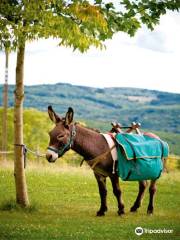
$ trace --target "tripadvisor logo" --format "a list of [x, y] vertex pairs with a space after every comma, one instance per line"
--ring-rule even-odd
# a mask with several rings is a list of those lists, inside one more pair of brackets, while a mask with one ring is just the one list
[[144, 232], [142, 227], [136, 227], [135, 230], [135, 234], [139, 236], [143, 234], [143, 232]]
[[140, 227], [136, 227], [135, 230], [135, 234], [139, 236], [143, 234], [143, 233], [146, 234], [168, 234], [173, 233], [173, 229], [164, 229], [166, 228], [162, 229], [149, 229]]

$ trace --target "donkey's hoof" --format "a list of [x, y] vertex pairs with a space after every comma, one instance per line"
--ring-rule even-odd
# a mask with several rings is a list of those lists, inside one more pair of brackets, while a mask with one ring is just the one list
[[96, 215], [96, 216], [101, 217], [101, 216], [105, 216], [105, 212], [99, 211], [98, 211]]
[[147, 215], [150, 216], [154, 215], [153, 214], [153, 210], [152, 209], [148, 209], [147, 211]]
[[118, 212], [117, 212], [119, 216], [121, 216], [125, 214], [125, 213], [124, 209], [120, 209], [122, 210], [118, 210]]
[[147, 210], [147, 214], [150, 215], [154, 214], [153, 213], [153, 209], [154, 210], [153, 206], [149, 205], [151, 206], [148, 206]]
[[105, 211], [106, 213], [108, 209], [105, 205], [105, 207], [101, 207], [97, 213], [96, 216], [105, 216]]
[[132, 208], [131, 206], [130, 212], [137, 212], [137, 210], [138, 208], [134, 206]]

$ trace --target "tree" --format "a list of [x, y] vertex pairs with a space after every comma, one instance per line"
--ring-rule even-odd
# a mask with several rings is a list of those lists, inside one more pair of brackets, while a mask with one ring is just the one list
[[6, 47], [5, 54], [5, 79], [3, 93], [3, 108], [2, 125], [2, 150], [4, 153], [2, 154], [3, 158], [3, 161], [6, 162], [7, 141], [7, 116], [8, 100], [8, 73], [9, 57], [9, 52], [7, 48]]
[[146, 0], [137, 1], [123, 0], [120, 6], [124, 6], [123, 11], [117, 10], [112, 2], [105, 3], [101, 0], [90, 1], [84, 0], [70, 0], [66, 1], [62, 0], [1, 0], [0, 5], [0, 47], [4, 48], [4, 42], [13, 50], [17, 49], [16, 82], [14, 112], [14, 129], [15, 136], [14, 140], [15, 144], [15, 174], [16, 196], [17, 202], [22, 206], [26, 206], [29, 204], [26, 185], [23, 160], [23, 103], [24, 93], [23, 74], [24, 66], [25, 46], [26, 42], [42, 38], [47, 38], [51, 37], [60, 39], [60, 45], [73, 48], [78, 49], [82, 52], [88, 50], [90, 46], [103, 47], [103, 41], [112, 37], [114, 33], [120, 31], [127, 32], [130, 36], [134, 35], [137, 29], [141, 27], [141, 23], [145, 23], [149, 28], [153, 29], [154, 25], [158, 23], [161, 14], [165, 14], [166, 10], [176, 10], [180, 9], [179, 0], [164, 1]]

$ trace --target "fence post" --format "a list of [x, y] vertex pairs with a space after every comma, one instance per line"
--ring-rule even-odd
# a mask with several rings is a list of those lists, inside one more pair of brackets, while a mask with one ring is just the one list
[[2, 150], [4, 153], [2, 154], [2, 158], [5, 163], [7, 159], [7, 153], [6, 155], [7, 147], [7, 116], [8, 100], [8, 69], [9, 57], [9, 53], [7, 49], [5, 52], [6, 59], [5, 64], [5, 80], [3, 92], [3, 109], [2, 126]]

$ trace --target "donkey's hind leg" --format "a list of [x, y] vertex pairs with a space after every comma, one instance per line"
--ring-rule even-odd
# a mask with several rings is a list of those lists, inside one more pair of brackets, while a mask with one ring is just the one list
[[147, 186], [147, 181], [145, 180], [143, 181], [139, 181], [139, 190], [136, 200], [130, 210], [132, 212], [136, 212], [137, 210], [141, 205], [142, 200], [145, 192], [145, 190]]
[[99, 189], [99, 191], [101, 202], [100, 208], [98, 212], [97, 211], [97, 216], [104, 216], [106, 211], [107, 211], [107, 196], [106, 181], [106, 177], [103, 176], [95, 173], [94, 175], [95, 175], [98, 185]]
[[147, 211], [147, 214], [153, 214], [154, 206], [154, 196], [157, 189], [156, 188], [156, 180], [151, 180], [150, 186], [149, 189], [149, 203]]
[[118, 204], [118, 214], [121, 215], [125, 213], [124, 210], [124, 206], [121, 195], [121, 190], [119, 184], [119, 177], [116, 175], [114, 175], [110, 177], [113, 189], [113, 192], [117, 200]]

